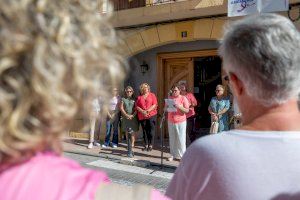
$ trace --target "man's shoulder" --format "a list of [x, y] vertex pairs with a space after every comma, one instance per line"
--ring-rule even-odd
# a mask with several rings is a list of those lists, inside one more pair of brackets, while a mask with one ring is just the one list
[[227, 132], [222, 132], [217, 134], [213, 134], [202, 137], [196, 140], [189, 148], [193, 155], [195, 152], [200, 153], [198, 152], [205, 153], [215, 153], [219, 151], [224, 151], [228, 148], [225, 147], [231, 145], [231, 143], [236, 141], [240, 137], [238, 137], [233, 134], [230, 134], [234, 131], [225, 131]]

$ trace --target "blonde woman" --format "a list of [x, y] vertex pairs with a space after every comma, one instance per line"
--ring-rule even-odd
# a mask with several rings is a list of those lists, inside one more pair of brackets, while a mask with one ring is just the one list
[[157, 114], [157, 99], [154, 93], [150, 92], [150, 88], [149, 84], [145, 83], [144, 83], [140, 85], [140, 90], [141, 94], [137, 99], [136, 104], [136, 108], [138, 112], [138, 118], [141, 124], [143, 130], [144, 146], [143, 151], [152, 151], [154, 131], [155, 127], [155, 117]]
[[[99, 198], [105, 194], [102, 189], [109, 180], [105, 173], [83, 168], [77, 163], [62, 156], [62, 146], [60, 140], [63, 134], [68, 132], [76, 115], [79, 111], [87, 116], [91, 110], [82, 110], [84, 102], [90, 102], [97, 96], [101, 96], [106, 106], [111, 93], [106, 89], [105, 84], [117, 85], [119, 81], [123, 80], [125, 69], [121, 64], [120, 56], [115, 51], [117, 44], [112, 27], [105, 19], [99, 15], [98, 6], [89, 1], [48, 0], [2, 0], [0, 4], [0, 103], [0, 188], [1, 200], [42, 199], [52, 200], [61, 199], [83, 199], [88, 200], [96, 198], [96, 191], [99, 186]], [[152, 189], [151, 198], [156, 200], [156, 194]]]

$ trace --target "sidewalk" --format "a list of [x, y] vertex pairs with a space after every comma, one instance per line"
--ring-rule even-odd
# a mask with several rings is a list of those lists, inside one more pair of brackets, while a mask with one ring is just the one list
[[[142, 167], [146, 167], [150, 165], [157, 166], [161, 166], [161, 160], [160, 141], [156, 140], [154, 143], [155, 144], [152, 152], [142, 151], [143, 145], [141, 141], [137, 141], [133, 150], [135, 155], [134, 158], [127, 158], [127, 146], [126, 142], [120, 142], [117, 148], [103, 148], [94, 146], [91, 150], [87, 148], [88, 144], [88, 139], [69, 138], [65, 138], [63, 145], [64, 151], [67, 152], [76, 153], [86, 155], [90, 155], [103, 158], [109, 159], [124, 164], [133, 165]], [[178, 161], [167, 161], [167, 158], [170, 157], [169, 150], [165, 146], [163, 154], [163, 167], [174, 168], [178, 167], [179, 163]], [[164, 141], [165, 144], [168, 144], [168, 141]]]

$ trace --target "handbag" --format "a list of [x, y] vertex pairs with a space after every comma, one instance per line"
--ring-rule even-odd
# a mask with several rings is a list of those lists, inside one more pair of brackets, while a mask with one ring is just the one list
[[213, 121], [211, 124], [210, 131], [211, 134], [218, 133], [218, 131], [219, 123], [217, 121]]

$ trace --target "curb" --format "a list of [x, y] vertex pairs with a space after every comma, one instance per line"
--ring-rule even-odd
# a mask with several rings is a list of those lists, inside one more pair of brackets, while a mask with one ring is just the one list
[[[65, 150], [62, 152], [69, 153], [84, 155], [90, 156], [103, 158], [108, 160], [116, 162], [122, 164], [134, 166], [146, 168], [150, 166], [156, 166], [161, 167], [161, 165], [157, 163], [143, 160], [133, 160], [127, 157], [121, 158], [119, 156], [109, 155], [102, 155], [98, 153], [89, 153], [80, 151], [72, 150]], [[163, 168], [176, 169], [176, 167], [175, 166], [163, 164]]]

